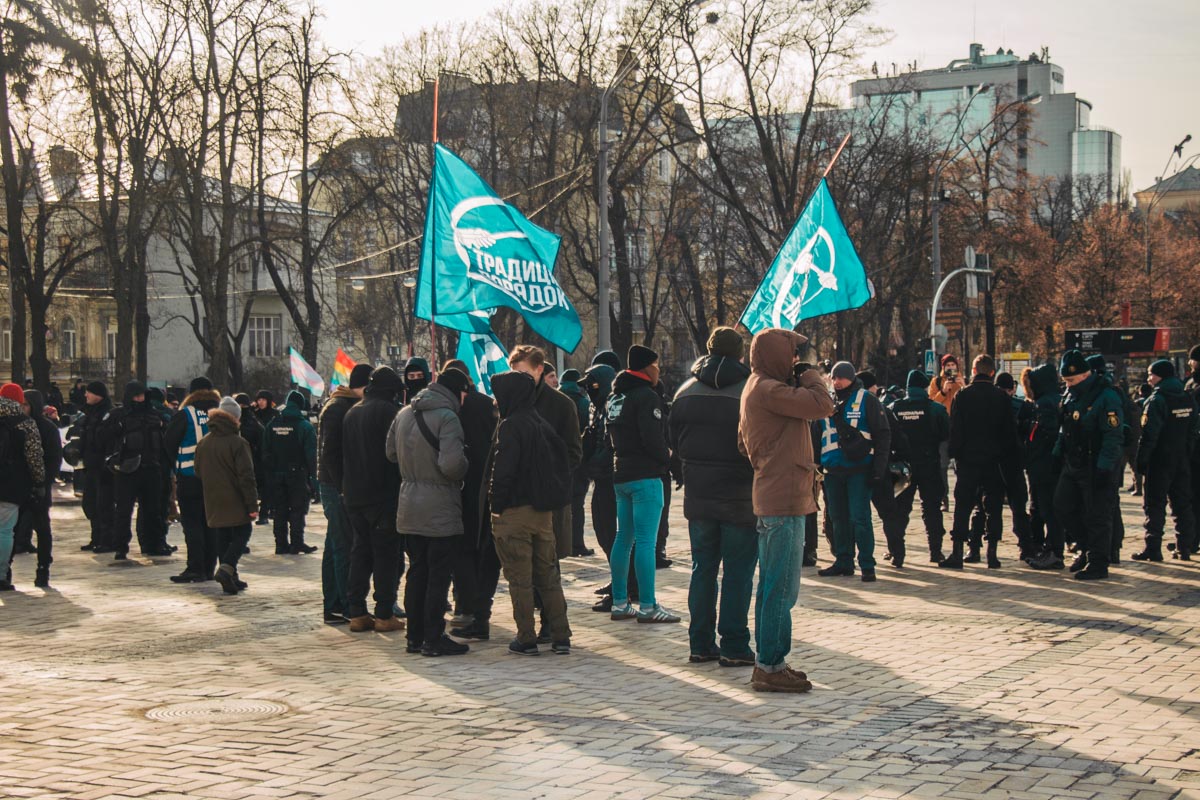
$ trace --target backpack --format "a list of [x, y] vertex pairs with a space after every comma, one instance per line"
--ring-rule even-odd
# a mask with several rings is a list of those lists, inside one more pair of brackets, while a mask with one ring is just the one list
[[553, 511], [569, 505], [572, 501], [573, 481], [565, 444], [547, 423], [544, 428], [546, 436], [533, 437], [535, 445], [531, 467], [530, 484], [537, 489], [530, 503], [536, 511]]
[[25, 433], [18, 428], [22, 417], [0, 418], [0, 474], [7, 475], [17, 475], [27, 468], [24, 452]]

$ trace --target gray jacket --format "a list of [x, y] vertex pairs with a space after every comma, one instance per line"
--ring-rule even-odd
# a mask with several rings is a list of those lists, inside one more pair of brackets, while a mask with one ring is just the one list
[[[463, 534], [461, 490], [468, 467], [464, 443], [464, 432], [458, 415], [459, 399], [443, 386], [435, 383], [423, 390], [398, 413], [389, 430], [386, 445], [386, 457], [399, 465], [401, 477], [396, 525], [399, 534], [433, 537], [448, 537]], [[416, 419], [417, 412], [421, 414], [426, 424], [440, 444], [436, 451], [421, 432]]]

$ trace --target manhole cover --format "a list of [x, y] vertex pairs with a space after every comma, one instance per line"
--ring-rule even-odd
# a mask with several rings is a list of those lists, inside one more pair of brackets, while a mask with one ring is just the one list
[[225, 723], [256, 720], [281, 715], [288, 712], [288, 707], [282, 704], [263, 700], [218, 699], [176, 703], [155, 707], [145, 712], [145, 717], [151, 720], [167, 722], [212, 723]]

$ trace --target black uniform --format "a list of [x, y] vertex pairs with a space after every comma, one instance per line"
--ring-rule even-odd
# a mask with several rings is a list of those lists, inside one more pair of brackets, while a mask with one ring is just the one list
[[112, 409], [112, 402], [105, 396], [101, 401], [93, 405], [84, 405], [84, 417], [73, 427], [71, 436], [79, 439], [82, 458], [84, 484], [82, 507], [91, 527], [90, 548], [86, 544], [83, 549], [90, 549], [97, 552], [113, 552], [115, 548], [112, 531], [114, 512], [113, 475], [105, 466], [105, 459], [111, 451], [109, 420]]
[[911, 484], [897, 496], [897, 504], [904, 528], [908, 525], [915, 497], [919, 491], [931, 562], [940, 562], [943, 556], [942, 547], [945, 533], [942, 509], [944, 494], [940, 464], [940, 448], [949, 438], [949, 418], [943, 405], [930, 399], [925, 388], [913, 380], [911, 375], [906, 397], [895, 402], [892, 407], [896, 420], [896, 429], [903, 434], [907, 443], [911, 478]]
[[316, 548], [306, 544], [304, 540], [305, 520], [313, 487], [316, 487], [316, 434], [311, 424], [303, 417], [304, 397], [294, 390], [288, 396], [284, 410], [265, 427], [262, 448], [264, 470], [270, 495], [277, 554], [312, 553]]
[[1169, 499], [1175, 523], [1178, 557], [1190, 558], [1195, 528], [1191, 482], [1191, 460], [1197, 421], [1196, 408], [1192, 397], [1184, 391], [1183, 384], [1175, 377], [1168, 377], [1159, 382], [1144, 407], [1141, 438], [1138, 445], [1136, 469], [1145, 476], [1143, 506], [1145, 513], [1145, 551], [1134, 556], [1140, 560], [1161, 560], [1161, 542], [1165, 528], [1166, 506]]
[[1041, 552], [1045, 557], [1033, 563], [1040, 569], [1061, 569], [1065, 544], [1063, 530], [1054, 511], [1054, 496], [1061, 467], [1054, 453], [1060, 431], [1058, 381], [1057, 369], [1049, 363], [1033, 369], [1029, 379], [1034, 398], [1034, 414], [1024, 419], [1019, 431], [1021, 437], [1030, 491], [1030, 546], [1036, 552]]
[[[112, 413], [111, 422], [114, 448], [111, 463], [116, 472], [114, 479], [115, 509], [113, 527], [114, 542], [118, 559], [127, 554], [132, 538], [132, 521], [134, 502], [138, 504], [137, 535], [140, 550], [144, 555], [167, 556], [172, 551], [166, 546], [161, 505], [162, 497], [163, 421], [145, 397], [145, 388], [135, 381], [126, 386], [123, 406]], [[144, 398], [136, 403], [131, 398], [139, 394]]]

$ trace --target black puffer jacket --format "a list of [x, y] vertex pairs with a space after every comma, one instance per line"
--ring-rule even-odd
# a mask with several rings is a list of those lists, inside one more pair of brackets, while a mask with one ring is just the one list
[[112, 437], [112, 428], [108, 425], [112, 409], [111, 400], [105, 397], [99, 403], [84, 406], [83, 418], [72, 428], [72, 433], [79, 437], [84, 469], [104, 469], [104, 461], [111, 451]]
[[608, 400], [607, 411], [608, 431], [614, 454], [614, 483], [621, 483], [650, 478], [660, 478], [669, 474], [671, 455], [667, 445], [664, 424], [664, 414], [658, 394], [647, 380], [629, 371], [623, 371], [616, 378], [613, 396]]
[[1015, 449], [1017, 440], [1016, 426], [1008, 395], [996, 387], [991, 376], [975, 375], [969, 385], [957, 393], [952, 403], [950, 425], [949, 456], [968, 463], [983, 464], [1000, 460], [1011, 455]]
[[550, 425], [537, 412], [534, 405], [536, 388], [532, 377], [520, 372], [509, 372], [493, 377], [492, 385], [501, 417], [496, 433], [489, 494], [492, 511], [496, 513], [523, 506], [546, 507], [550, 505], [544, 497], [544, 488], [536, 478], [540, 470], [535, 462], [546, 447], [561, 448], [562, 457], [565, 461], [565, 444]]
[[399, 410], [392, 391], [381, 391], [369, 386], [366, 390], [363, 401], [347, 411], [342, 424], [343, 460], [343, 500], [349, 506], [395, 505], [399, 499], [400, 473], [397, 464], [387, 459], [385, 450], [389, 430]]
[[669, 420], [670, 438], [674, 452], [682, 460], [684, 487], [684, 515], [690, 520], [718, 520], [748, 527], [755, 524], [752, 502], [753, 470], [748, 459], [738, 449], [738, 432], [741, 393], [750, 374], [749, 367], [734, 359], [712, 355], [702, 357], [692, 367], [692, 378], [683, 384], [675, 396]]
[[470, 537], [478, 537], [483, 522], [482, 505], [488, 461], [497, 424], [497, 404], [486, 395], [472, 388], [467, 393], [459, 414], [463, 429], [468, 468], [463, 487], [462, 502], [464, 532]]

